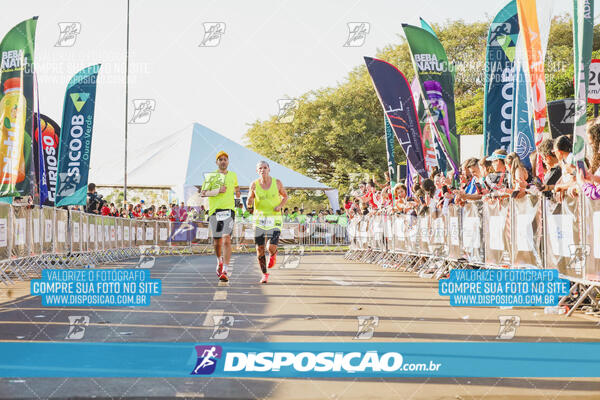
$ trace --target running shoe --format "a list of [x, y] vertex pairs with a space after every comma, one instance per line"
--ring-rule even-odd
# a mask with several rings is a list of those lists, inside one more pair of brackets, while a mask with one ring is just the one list
[[260, 282], [261, 283], [266, 284], [268, 280], [269, 274], [263, 274], [263, 276]]
[[220, 275], [219, 280], [222, 282], [228, 282], [229, 279], [226, 272], [224, 272]]
[[268, 263], [268, 268], [272, 268], [275, 265], [276, 261], [276, 253], [271, 255], [270, 254], [269, 265]]
[[218, 262], [216, 269], [217, 276], [219, 276], [220, 277], [223, 273], [223, 264], [222, 262]]

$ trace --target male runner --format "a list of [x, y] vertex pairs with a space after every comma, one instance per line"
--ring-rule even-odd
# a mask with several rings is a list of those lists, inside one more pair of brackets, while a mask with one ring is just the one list
[[265, 243], [269, 239], [269, 252], [270, 256], [268, 268], [272, 268], [275, 264], [276, 258], [277, 246], [281, 230], [282, 222], [281, 210], [287, 201], [288, 197], [284, 187], [280, 180], [274, 178], [269, 175], [270, 171], [269, 164], [265, 161], [260, 161], [257, 165], [257, 171], [260, 178], [252, 182], [249, 191], [249, 196], [247, 202], [249, 208], [253, 207], [255, 227], [255, 241], [259, 265], [263, 274], [260, 283], [267, 283], [269, 275], [267, 269], [265, 251]]
[[[231, 237], [234, 225], [235, 211], [235, 197], [240, 198], [241, 194], [238, 184], [237, 175], [233, 172], [227, 170], [229, 163], [228, 153], [221, 151], [216, 154], [217, 172], [225, 175], [224, 185], [219, 188], [217, 195], [209, 197], [209, 228], [213, 235], [215, 252], [217, 259], [217, 274], [220, 281], [228, 282], [227, 270], [230, 262], [232, 250], [231, 245]], [[199, 193], [204, 197], [209, 195], [208, 191], [203, 190]]]

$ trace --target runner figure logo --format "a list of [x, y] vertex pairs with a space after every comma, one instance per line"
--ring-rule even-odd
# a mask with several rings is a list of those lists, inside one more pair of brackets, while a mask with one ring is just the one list
[[304, 246], [298, 245], [283, 245], [284, 254], [284, 258], [279, 268], [282, 269], [294, 269], [298, 267], [305, 250]]
[[133, 115], [129, 123], [134, 124], [144, 124], [149, 122], [151, 115], [152, 111], [154, 111], [156, 107], [156, 101], [153, 99], [134, 99], [133, 102], [134, 110]]
[[234, 324], [234, 316], [223, 316], [213, 315], [214, 327], [213, 331], [209, 339], [216, 340], [224, 340], [229, 336], [230, 328], [232, 328]]
[[573, 270], [577, 274], [581, 274], [583, 270], [585, 264], [586, 256], [589, 256], [590, 252], [590, 245], [585, 245], [571, 244], [568, 246], [571, 257], [566, 268], [568, 270]]
[[349, 22], [347, 24], [349, 32], [348, 38], [342, 47], [360, 47], [364, 45], [367, 35], [370, 31], [370, 23], [366, 22]]
[[66, 197], [70, 196], [74, 194], [80, 181], [81, 177], [79, 173], [73, 174], [69, 174], [62, 171], [59, 175], [59, 180], [60, 184], [56, 191], [58, 195], [62, 197]]
[[222, 346], [205, 346], [195, 346], [197, 354], [197, 361], [196, 365], [194, 369], [191, 373], [191, 375], [207, 375], [211, 374], [215, 371], [217, 364], [217, 360], [221, 358], [222, 354]]
[[278, 109], [279, 107], [277, 118], [277, 122], [282, 123], [290, 123], [294, 121], [295, 112], [297, 108], [297, 101], [294, 99], [278, 99]]
[[78, 22], [58, 22], [60, 32], [56, 44], [53, 46], [58, 47], [72, 47], [75, 43], [77, 35], [81, 33], [81, 24]]
[[69, 321], [70, 327], [65, 339], [69, 340], [73, 340], [82, 339], [84, 336], [85, 331], [85, 327], [89, 325], [89, 316], [69, 316]]
[[140, 254], [140, 258], [136, 266], [136, 268], [148, 269], [153, 267], [156, 259], [156, 255], [160, 255], [160, 246], [156, 245], [140, 245], [139, 248]]
[[225, 33], [226, 25], [224, 22], [203, 22], [204, 32], [204, 36], [202, 41], [198, 47], [215, 47], [219, 45], [222, 36]]
[[562, 118], [560, 122], [562, 124], [571, 124], [575, 123], [575, 113], [576, 109], [575, 104], [575, 100], [571, 99], [566, 99], [564, 100], [565, 108], [564, 113]]
[[377, 316], [358, 316], [358, 330], [356, 335], [354, 339], [365, 340], [372, 339], [375, 329], [378, 325], [379, 319]]
[[499, 316], [500, 326], [499, 332], [497, 338], [497, 339], [501, 339], [508, 340], [512, 339], [516, 333], [517, 328], [520, 324], [520, 316]]

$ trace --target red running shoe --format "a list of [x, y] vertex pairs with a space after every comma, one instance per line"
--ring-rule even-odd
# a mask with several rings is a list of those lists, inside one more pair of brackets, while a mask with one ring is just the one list
[[228, 282], [229, 279], [226, 272], [224, 272], [220, 275], [219, 280], [222, 282]]
[[273, 268], [276, 262], [276, 253], [275, 253], [271, 255], [270, 254], [269, 265], [268, 263], [268, 268]]
[[263, 276], [260, 282], [262, 284], [266, 284], [268, 280], [269, 274], [263, 274]]

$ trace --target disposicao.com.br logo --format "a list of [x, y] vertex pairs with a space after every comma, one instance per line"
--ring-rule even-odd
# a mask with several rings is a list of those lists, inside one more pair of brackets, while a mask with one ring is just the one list
[[198, 353], [198, 361], [192, 375], [201, 375], [212, 374], [215, 370], [217, 358], [224, 359], [220, 372], [227, 375], [234, 373], [241, 374], [251, 373], [254, 377], [259, 374], [263, 376], [284, 374], [288, 376], [292, 375], [317, 376], [334, 373], [339, 374], [352, 374], [357, 373], [364, 374], [418, 372], [439, 372], [442, 364], [433, 361], [414, 363], [405, 362], [402, 354], [395, 352], [380, 352], [375, 350], [359, 352], [355, 351], [346, 352], [336, 351], [329, 351], [315, 352], [305, 351], [296, 353], [287, 351], [265, 351], [259, 352], [223, 351], [221, 346], [195, 346]]

